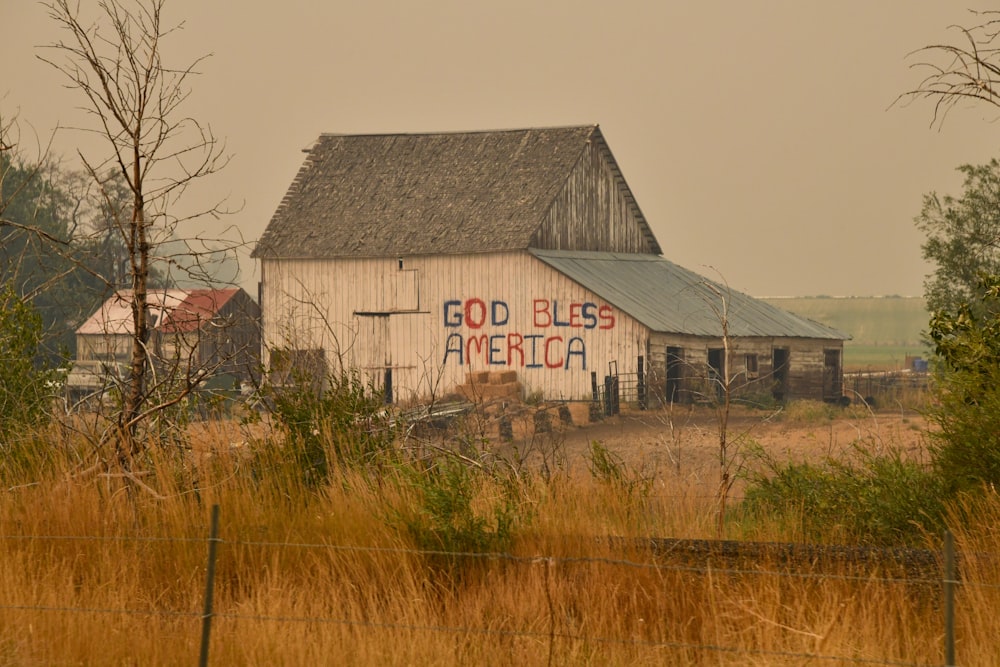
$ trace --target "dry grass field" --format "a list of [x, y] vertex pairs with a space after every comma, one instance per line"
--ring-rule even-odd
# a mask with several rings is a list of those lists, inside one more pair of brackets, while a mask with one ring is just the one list
[[[860, 441], [874, 446], [896, 446], [919, 455], [925, 443], [926, 419], [912, 408], [895, 411], [870, 411], [859, 407], [844, 409], [811, 402], [804, 402], [771, 411], [733, 407], [729, 419], [729, 438], [754, 441], [779, 458], [810, 460], [844, 455]], [[698, 474], [705, 463], [715, 458], [719, 435], [719, 420], [714, 410], [706, 407], [689, 408], [677, 407], [672, 410], [626, 410], [621, 414], [596, 423], [588, 423], [563, 431], [569, 446], [582, 455], [589, 441], [598, 440], [632, 459], [663, 469], [688, 469], [689, 473]]]
[[[475, 440], [519, 472], [517, 515], [523, 517], [503, 553], [441, 553], [420, 548], [399, 522], [419, 503], [402, 470], [336, 470], [329, 484], [307, 488], [281, 462], [281, 445], [259, 424], [252, 433], [234, 422], [198, 423], [182, 456], [165, 451], [149, 459], [141, 488], [82, 464], [80, 450], [60, 444], [57, 460], [3, 489], [0, 516], [0, 665], [195, 665], [202, 645], [210, 508], [221, 506], [208, 662], [218, 665], [665, 665], [942, 665], [943, 621], [940, 578], [903, 577], [885, 564], [760, 561], [685, 561], [649, 550], [646, 537], [713, 538], [718, 433], [710, 410], [680, 413], [631, 412], [596, 424], [563, 427], [502, 446]], [[827, 412], [817, 405], [779, 413], [734, 412], [730, 433], [787, 459], [849, 455], [857, 447], [901, 447], [920, 457], [922, 420], [914, 414]], [[993, 495], [969, 509], [977, 522], [956, 534], [963, 567], [957, 617], [958, 654], [962, 665], [997, 665], [1000, 624], [994, 612], [1000, 600], [1000, 499]], [[595, 440], [620, 457], [626, 469], [650, 483], [647, 493], [590, 474], [587, 453]], [[736, 513], [727, 525], [727, 539], [794, 542], [789, 527], [742, 521]], [[486, 510], [507, 493], [500, 478], [477, 485], [471, 506]], [[248, 450], [265, 446], [273, 451], [249, 474]]]

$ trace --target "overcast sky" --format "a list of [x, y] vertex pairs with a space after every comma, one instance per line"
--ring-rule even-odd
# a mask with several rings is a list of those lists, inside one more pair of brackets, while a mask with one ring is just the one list
[[[1000, 145], [999, 112], [981, 105], [953, 114], [942, 129], [932, 128], [929, 102], [889, 108], [895, 98], [921, 80], [906, 54], [926, 44], [959, 40], [949, 25], [976, 22], [961, 3], [923, 0], [644, 2], [593, 0], [491, 0], [214, 2], [207, 0], [166, 0], [166, 22], [186, 25], [162, 44], [167, 64], [183, 65], [207, 53], [187, 109], [227, 141], [233, 162], [210, 182], [211, 195], [226, 195], [241, 211], [230, 219], [251, 243], [259, 237], [304, 158], [302, 151], [321, 133], [421, 132], [599, 124], [667, 258], [706, 275], [722, 275], [731, 287], [758, 296], [921, 294], [928, 267], [919, 256], [922, 237], [912, 224], [926, 191], [960, 193], [959, 164], [989, 161]], [[63, 89], [59, 74], [37, 59], [38, 48], [62, 37], [42, 6], [31, 0], [0, 0], [0, 112], [18, 115], [44, 142], [57, 125], [80, 125], [79, 95]], [[55, 152], [71, 156], [82, 135], [61, 130], [53, 144]], [[256, 267], [247, 259], [245, 285], [257, 282]]]

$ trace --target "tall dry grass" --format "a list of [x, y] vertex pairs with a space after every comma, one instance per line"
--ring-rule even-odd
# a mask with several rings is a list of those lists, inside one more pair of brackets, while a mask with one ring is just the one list
[[[56, 433], [44, 460], [7, 474], [0, 500], [0, 665], [194, 664], [199, 652], [211, 505], [222, 507], [210, 650], [211, 664], [270, 665], [355, 664], [665, 665], [941, 664], [943, 626], [938, 582], [900, 581], [884, 571], [861, 566], [834, 568], [776, 562], [694, 562], [651, 553], [636, 538], [655, 536], [712, 537], [715, 508], [676, 477], [664, 473], [652, 491], [624, 490], [577, 471], [524, 487], [521, 510], [532, 519], [518, 530], [509, 553], [457, 555], [446, 568], [434, 554], [420, 552], [394, 517], [415, 503], [414, 490], [390, 467], [375, 477], [352, 468], [336, 471], [329, 485], [310, 489], [284, 461], [280, 443], [267, 437], [230, 449], [248, 437], [219, 423], [204, 424], [187, 449], [153, 448], [140, 489], [115, 476], [85, 471], [89, 444]], [[956, 533], [963, 567], [958, 607], [958, 652], [961, 665], [997, 664], [1000, 532], [1000, 499], [994, 494], [956, 511], [966, 527]], [[734, 516], [734, 533], [777, 542], [791, 537], [776, 525], [741, 526]], [[478, 492], [486, 506], [503, 490], [488, 482]], [[244, 452], [262, 449], [268, 453], [255, 459]]]

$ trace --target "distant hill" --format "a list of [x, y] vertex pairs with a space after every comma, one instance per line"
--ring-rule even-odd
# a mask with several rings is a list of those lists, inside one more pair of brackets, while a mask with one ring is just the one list
[[921, 334], [928, 329], [929, 314], [923, 297], [791, 297], [786, 298], [765, 298], [761, 300], [796, 314], [833, 327], [851, 335], [852, 339], [845, 342], [845, 366], [856, 368], [872, 367], [899, 368], [907, 355], [928, 356]]
[[792, 297], [787, 298], [766, 298], [762, 300], [781, 308], [846, 332], [852, 336], [852, 343], [860, 345], [922, 345], [921, 333], [927, 329], [929, 317], [924, 297]]

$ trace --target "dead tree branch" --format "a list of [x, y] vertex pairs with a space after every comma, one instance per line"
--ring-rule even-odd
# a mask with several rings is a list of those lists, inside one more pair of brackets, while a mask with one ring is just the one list
[[930, 125], [940, 128], [951, 111], [965, 102], [984, 102], [1000, 109], [1000, 47], [995, 45], [1000, 29], [1000, 11], [973, 12], [980, 22], [969, 28], [958, 25], [949, 26], [950, 30], [958, 31], [961, 38], [958, 44], [939, 43], [927, 45], [909, 54], [910, 58], [918, 58], [910, 67], [926, 74], [916, 87], [899, 95], [893, 104], [929, 99], [934, 103]]

